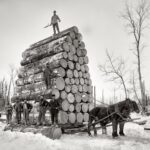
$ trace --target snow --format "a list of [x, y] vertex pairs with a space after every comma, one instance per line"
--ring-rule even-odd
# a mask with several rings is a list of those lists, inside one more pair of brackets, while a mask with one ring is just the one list
[[[82, 133], [70, 135], [62, 135], [61, 139], [57, 140], [52, 140], [40, 134], [26, 133], [15, 132], [7, 131], [4, 132], [3, 129], [5, 125], [4, 123], [0, 123], [0, 150], [149, 150], [150, 146], [150, 131], [148, 130], [144, 130], [144, 127], [134, 123], [126, 123], [125, 126], [125, 132], [126, 136], [124, 137], [119, 137], [115, 139], [112, 138], [111, 133], [111, 127], [108, 127], [108, 133], [107, 135], [103, 135], [101, 134], [101, 130], [99, 130], [98, 135], [97, 137], [89, 137], [86, 133]], [[142, 117], [142, 119], [147, 119], [149, 121], [150, 117]], [[138, 116], [133, 114], [134, 118], [141, 117], [142, 116]]]

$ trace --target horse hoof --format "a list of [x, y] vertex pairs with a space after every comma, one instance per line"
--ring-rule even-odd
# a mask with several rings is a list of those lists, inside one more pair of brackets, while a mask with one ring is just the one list
[[118, 136], [118, 134], [117, 133], [113, 133], [112, 136], [113, 138], [117, 138]]
[[125, 136], [125, 134], [123, 133], [119, 133], [120, 136]]

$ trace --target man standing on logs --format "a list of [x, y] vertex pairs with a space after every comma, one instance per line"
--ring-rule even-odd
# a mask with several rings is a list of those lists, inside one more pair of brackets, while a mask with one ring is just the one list
[[59, 99], [55, 99], [55, 94], [52, 94], [52, 98], [50, 102], [49, 103], [49, 107], [51, 116], [51, 120], [52, 124], [58, 124], [58, 114], [60, 107]]
[[52, 78], [57, 77], [57, 74], [53, 73], [53, 72], [48, 63], [47, 62], [46, 67], [44, 71], [44, 78], [47, 89], [52, 88], [53, 84]]
[[58, 21], [59, 23], [61, 21], [59, 17], [56, 13], [56, 11], [53, 11], [53, 16], [51, 18], [51, 24], [49, 24], [53, 26], [54, 35], [56, 35], [56, 29], [58, 33], [60, 32], [59, 29]]
[[38, 125], [45, 125], [45, 116], [48, 105], [48, 103], [44, 98], [43, 96], [40, 96], [39, 107], [39, 112], [38, 121]]

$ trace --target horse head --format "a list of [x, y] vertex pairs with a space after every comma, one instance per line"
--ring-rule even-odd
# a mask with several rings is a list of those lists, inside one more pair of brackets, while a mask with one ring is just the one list
[[134, 112], [139, 113], [140, 111], [138, 106], [136, 102], [128, 98], [126, 100], [126, 104], [127, 104], [130, 110], [130, 112]]

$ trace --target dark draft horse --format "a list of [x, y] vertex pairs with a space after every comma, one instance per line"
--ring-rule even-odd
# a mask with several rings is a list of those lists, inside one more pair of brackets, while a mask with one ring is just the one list
[[[119, 132], [120, 136], [124, 136], [125, 135], [123, 130], [124, 130], [125, 119], [129, 118], [130, 117], [130, 113], [133, 112], [139, 113], [139, 109], [137, 104], [136, 102], [131, 100], [128, 98], [125, 100], [112, 105], [110, 105], [107, 107], [96, 107], [92, 109], [89, 113], [88, 133], [89, 135], [90, 136], [91, 136], [90, 127], [93, 126], [94, 132], [95, 137], [97, 135], [97, 131], [95, 127], [96, 123], [96, 122], [101, 124], [102, 129], [102, 133], [105, 134], [106, 134], [106, 125], [111, 122], [112, 122], [112, 135], [113, 137], [117, 137], [118, 136], [117, 129], [119, 123], [120, 130]], [[92, 122], [94, 121], [95, 123]]]

